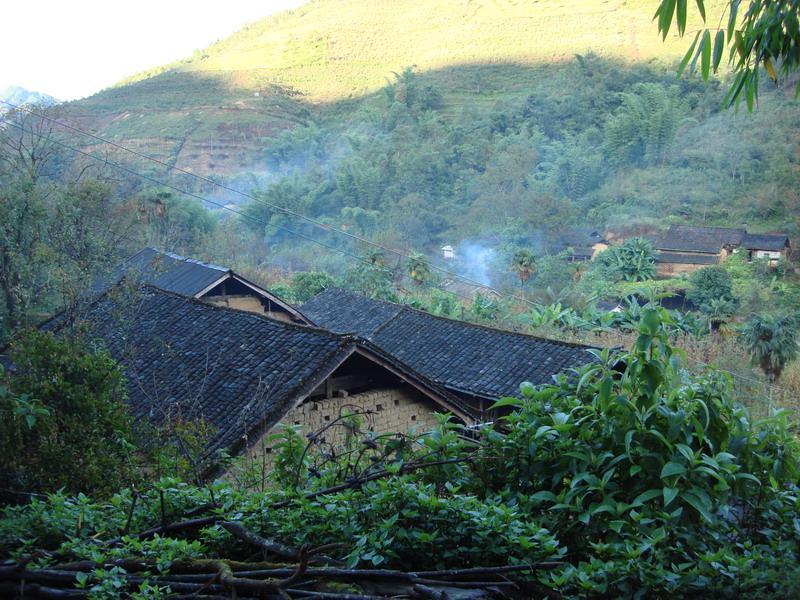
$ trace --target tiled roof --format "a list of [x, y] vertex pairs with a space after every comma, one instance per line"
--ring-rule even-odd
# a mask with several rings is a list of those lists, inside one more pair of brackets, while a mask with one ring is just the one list
[[124, 276], [134, 274], [140, 283], [150, 285], [166, 291], [193, 298], [232, 271], [228, 268], [187, 258], [179, 255], [150, 248], [145, 248], [117, 267], [109, 277], [95, 284], [95, 291], [99, 291], [117, 283]]
[[[89, 331], [124, 367], [128, 385], [128, 400], [135, 419], [147, 418], [158, 422], [167, 414], [179, 414], [185, 418], [201, 417], [215, 426], [216, 432], [206, 449], [210, 452], [219, 448], [238, 449], [256, 431], [266, 431], [280, 420], [287, 411], [301, 401], [353, 352], [358, 351], [382, 364], [392, 361], [393, 372], [436, 394], [439, 389], [404, 365], [354, 338], [300, 325], [285, 323], [250, 313], [217, 307], [149, 287], [145, 287], [130, 296], [117, 287], [99, 297], [81, 316]], [[64, 323], [58, 317], [45, 324], [44, 329], [59, 329]], [[441, 398], [453, 398], [441, 389]], [[446, 401], [441, 410], [450, 408]]]
[[505, 331], [432, 315], [412, 308], [371, 299], [339, 289], [330, 288], [303, 304], [303, 312], [320, 326], [339, 332], [355, 332], [367, 338], [421, 374], [453, 391], [491, 399], [519, 394], [519, 384], [526, 380], [538, 384], [550, 382], [556, 373], [594, 361], [589, 347]]
[[707, 253], [718, 254], [725, 245], [736, 246], [740, 245], [746, 234], [745, 229], [714, 227], [702, 227], [682, 225], [672, 225], [657, 241], [655, 245], [658, 250]]
[[656, 261], [660, 263], [681, 264], [690, 264], [713, 265], [718, 263], [718, 254], [689, 253], [691, 252], [683, 253], [663, 252], [656, 253]]
[[748, 233], [744, 238], [741, 245], [750, 250], [781, 251], [789, 244], [789, 239], [787, 235], [783, 233], [751, 234]]
[[223, 280], [236, 279], [253, 293], [268, 301], [271, 310], [283, 311], [289, 314], [294, 321], [311, 324], [302, 314], [289, 304], [265, 289], [247, 280], [229, 268], [188, 258], [169, 252], [156, 250], [148, 246], [115, 268], [108, 276], [99, 278], [93, 285], [91, 291], [96, 294], [108, 289], [127, 277], [142, 285], [149, 285], [165, 291], [188, 297], [198, 297]]

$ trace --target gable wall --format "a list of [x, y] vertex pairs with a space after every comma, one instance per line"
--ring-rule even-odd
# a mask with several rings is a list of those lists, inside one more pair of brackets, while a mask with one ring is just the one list
[[[275, 427], [264, 435], [246, 451], [245, 458], [250, 467], [265, 473], [271, 471], [274, 455], [270, 438], [282, 427], [300, 425], [303, 435], [317, 431], [338, 418], [343, 411], [352, 412], [372, 411], [372, 415], [360, 416], [362, 429], [382, 433], [406, 433], [413, 428], [418, 434], [432, 429], [438, 423], [433, 412], [443, 412], [413, 388], [405, 387], [382, 388], [343, 397], [312, 399], [289, 411]], [[342, 443], [348, 433], [345, 427], [335, 425], [325, 432], [326, 442]], [[236, 479], [236, 473], [228, 473], [228, 478]]]
[[215, 306], [221, 306], [254, 313], [262, 315], [285, 322], [292, 322], [291, 315], [284, 311], [269, 311], [262, 303], [260, 298], [255, 295], [237, 295], [233, 296], [204, 296], [201, 300]]

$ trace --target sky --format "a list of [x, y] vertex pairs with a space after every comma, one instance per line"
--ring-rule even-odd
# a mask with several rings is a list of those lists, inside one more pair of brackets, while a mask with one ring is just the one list
[[112, 0], [45, 0], [26, 2], [12, 0], [3, 5], [0, 32], [0, 91], [13, 84], [63, 100], [70, 100], [90, 95], [134, 73], [188, 56], [195, 50], [227, 36], [246, 24], [274, 13], [299, 6], [305, 0], [138, 0], [134, 2], [119, 3]]

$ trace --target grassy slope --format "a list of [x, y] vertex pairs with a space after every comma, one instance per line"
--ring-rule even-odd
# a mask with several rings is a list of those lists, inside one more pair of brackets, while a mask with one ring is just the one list
[[317, 115], [336, 114], [382, 86], [391, 73], [413, 64], [429, 75], [445, 93], [446, 110], [468, 103], [486, 105], [502, 98], [525, 94], [531, 85], [541, 85], [559, 62], [588, 51], [624, 62], [650, 60], [672, 63], [679, 57], [689, 42], [672, 36], [663, 44], [651, 19], [655, 0], [315, 0], [304, 7], [257, 22], [181, 62], [142, 73], [88, 99], [73, 103], [71, 112], [79, 125], [201, 173], [230, 173], [254, 167], [258, 159], [262, 140]]

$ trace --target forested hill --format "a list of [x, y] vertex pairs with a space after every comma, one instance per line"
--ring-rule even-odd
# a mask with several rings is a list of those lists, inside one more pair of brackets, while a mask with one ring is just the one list
[[764, 88], [756, 115], [720, 110], [722, 86], [674, 76], [674, 66], [690, 42], [671, 36], [662, 42], [651, 19], [656, 2], [611, 0], [548, 1], [320, 0], [258, 22], [180, 62], [146, 72], [65, 109], [78, 125], [183, 167], [247, 189], [259, 188], [270, 200], [358, 231], [420, 246], [512, 229], [557, 230], [572, 224], [618, 227], [665, 223], [665, 219], [739, 225], [747, 221], [751, 229], [793, 229], [797, 205], [798, 107], [789, 94]]

